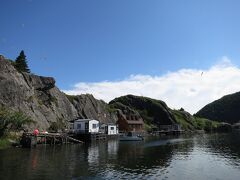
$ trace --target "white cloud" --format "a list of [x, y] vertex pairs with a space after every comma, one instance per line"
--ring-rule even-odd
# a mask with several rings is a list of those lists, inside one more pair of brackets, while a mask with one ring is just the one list
[[116, 97], [128, 94], [140, 95], [162, 100], [166, 102], [169, 107], [177, 109], [182, 107], [191, 113], [195, 113], [205, 105], [225, 95], [239, 91], [240, 91], [240, 68], [233, 65], [227, 57], [223, 57], [217, 64], [206, 70], [196, 69], [184, 69], [174, 72], [170, 72], [162, 76], [138, 75], [132, 75], [124, 80], [116, 81], [107, 81], [91, 83], [83, 82], [77, 83], [72, 90], [63, 90], [65, 93], [74, 95], [88, 93], [93, 94], [98, 99], [102, 99], [108, 102]]

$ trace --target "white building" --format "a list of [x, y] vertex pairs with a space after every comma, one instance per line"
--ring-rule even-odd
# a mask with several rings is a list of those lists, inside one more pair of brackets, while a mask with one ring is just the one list
[[70, 124], [70, 131], [72, 127], [74, 133], [98, 133], [99, 131], [99, 122], [98, 120], [88, 119], [78, 119], [73, 122], [73, 125]]
[[115, 124], [103, 124], [102, 126], [101, 124], [101, 129], [105, 134], [110, 135], [114, 135], [118, 134], [118, 126]]

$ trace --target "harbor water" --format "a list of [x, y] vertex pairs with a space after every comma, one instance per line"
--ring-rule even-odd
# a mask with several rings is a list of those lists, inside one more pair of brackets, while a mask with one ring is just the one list
[[144, 141], [136, 142], [120, 142], [116, 140], [112, 140], [104, 142], [79, 145], [66, 145], [62, 146], [58, 145], [54, 146], [44, 145], [32, 149], [14, 148], [0, 150], [0, 179], [15, 179], [19, 180], [34, 179], [71, 179], [75, 180], [82, 179], [152, 179], [188, 180], [239, 180], [240, 176], [240, 133], [233, 133], [229, 134], [204, 134], [191, 136], [169, 137], [147, 137]]

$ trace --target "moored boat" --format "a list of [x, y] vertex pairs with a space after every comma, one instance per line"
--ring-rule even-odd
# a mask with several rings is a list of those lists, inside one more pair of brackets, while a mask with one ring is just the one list
[[119, 139], [121, 141], [140, 141], [144, 140], [143, 136], [139, 135], [140, 134], [136, 134], [133, 132], [129, 132], [126, 134], [120, 134]]

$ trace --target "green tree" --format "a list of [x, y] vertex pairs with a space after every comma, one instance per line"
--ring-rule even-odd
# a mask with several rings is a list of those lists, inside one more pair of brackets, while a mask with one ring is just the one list
[[27, 62], [26, 57], [23, 50], [22, 50], [19, 55], [16, 59], [15, 64], [15, 68], [20, 72], [25, 72], [30, 73], [30, 68], [29, 70]]
[[17, 112], [13, 112], [6, 109], [0, 108], [0, 137], [4, 136], [5, 135], [10, 131], [16, 132], [23, 129], [25, 125], [28, 125], [32, 123], [35, 123], [31, 118], [27, 116], [23, 113], [19, 111]]

